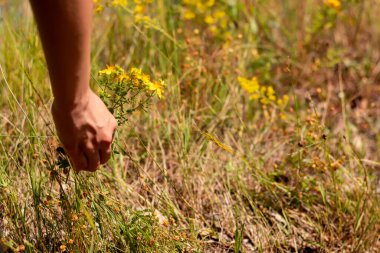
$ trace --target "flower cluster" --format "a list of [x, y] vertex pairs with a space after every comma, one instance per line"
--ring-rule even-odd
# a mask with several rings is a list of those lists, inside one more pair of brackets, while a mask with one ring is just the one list
[[223, 33], [227, 30], [230, 20], [228, 15], [226, 13], [227, 7], [221, 1], [209, 0], [205, 1], [201, 0], [182, 0], [182, 6], [181, 13], [184, 20], [196, 20], [197, 22], [206, 26], [209, 32], [214, 35], [219, 35]]
[[152, 3], [153, 0], [133, 0], [134, 4], [133, 13], [134, 17], [137, 22], [143, 23], [145, 24], [151, 22], [151, 18], [147, 15], [148, 6]]
[[243, 77], [238, 77], [238, 81], [242, 88], [250, 95], [250, 99], [253, 100], [259, 100], [260, 103], [264, 105], [271, 104], [269, 103], [274, 103], [281, 108], [283, 108], [288, 104], [289, 98], [286, 94], [281, 99], [277, 96], [275, 91], [272, 86], [261, 86], [256, 76], [251, 79], [247, 79]]
[[95, 4], [95, 8], [96, 12], [101, 13], [106, 7], [123, 8], [129, 11], [127, 12], [133, 13], [134, 18], [138, 21], [143, 21], [144, 23], [147, 19], [151, 19], [146, 14], [148, 7], [152, 2], [154, 0], [133, 0], [129, 1], [125, 0], [93, 0]]
[[110, 6], [115, 7], [127, 7], [128, 2], [126, 1], [128, 0], [93, 0], [95, 6], [95, 10], [97, 13], [101, 13], [105, 8]]
[[98, 83], [101, 87], [100, 96], [110, 110], [119, 121], [119, 124], [127, 121], [127, 115], [132, 113], [137, 110], [146, 108], [153, 96], [156, 95], [162, 100], [166, 84], [161, 80], [151, 80], [150, 76], [142, 72], [142, 69], [132, 68], [126, 73], [120, 66], [114, 65], [116, 66], [108, 66], [104, 69], [99, 71], [99, 78]]

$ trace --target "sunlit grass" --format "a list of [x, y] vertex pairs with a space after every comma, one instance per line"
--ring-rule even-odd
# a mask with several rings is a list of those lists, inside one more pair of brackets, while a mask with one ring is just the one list
[[[120, 87], [133, 87], [132, 79], [120, 80], [121, 72], [108, 79], [106, 66], [120, 66], [126, 74], [138, 69], [141, 92], [148, 92], [149, 102], [135, 110], [125, 109], [118, 112], [123, 123], [118, 128], [112, 159], [96, 173], [73, 173], [56, 137], [50, 113], [52, 98], [40, 43], [26, 2], [0, 3], [0, 222], [0, 252], [7, 250], [34, 252], [323, 252], [379, 252], [380, 217], [378, 177], [380, 137], [378, 93], [380, 42], [378, 1], [180, 1], [158, 0], [150, 1], [100, 1], [95, 14], [92, 50], [92, 86], [113, 106]], [[162, 80], [167, 84], [161, 100], [156, 90], [149, 88], [152, 82]], [[129, 99], [117, 99], [119, 108], [130, 103]]]

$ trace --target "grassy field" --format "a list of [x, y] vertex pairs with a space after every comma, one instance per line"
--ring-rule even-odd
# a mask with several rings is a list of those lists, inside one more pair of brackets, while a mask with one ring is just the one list
[[167, 84], [162, 99], [155, 97], [145, 109], [122, 115], [128, 121], [119, 125], [111, 161], [95, 173], [74, 174], [60, 148], [50, 113], [52, 98], [47, 70], [32, 14], [26, 1], [0, 1], [0, 252], [320, 252], [380, 252], [380, 16], [380, 0], [311, 0], [307, 1], [245, 0], [157, 0], [95, 2], [92, 53], [92, 85], [95, 90], [101, 92], [99, 71], [109, 66], [119, 66], [127, 71], [134, 67]]

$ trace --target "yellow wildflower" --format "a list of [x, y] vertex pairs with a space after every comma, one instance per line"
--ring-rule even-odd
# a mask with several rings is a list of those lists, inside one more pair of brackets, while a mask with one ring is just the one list
[[139, 14], [145, 13], [144, 12], [144, 6], [140, 4], [138, 4], [135, 6], [134, 13]]
[[152, 91], [156, 92], [157, 95], [160, 99], [163, 98], [164, 88], [166, 85], [164, 82], [165, 81], [159, 80], [161, 81], [157, 81], [148, 83], [148, 84], [147, 88]]
[[253, 94], [249, 97], [251, 101], [252, 100], [258, 100], [260, 98], [260, 94], [258, 93], [254, 93], [256, 94]]
[[269, 104], [270, 100], [269, 102], [268, 98], [264, 97], [261, 97], [260, 102], [261, 104], [265, 105]]
[[215, 0], [208, 0], [205, 5], [208, 7], [212, 7], [215, 3]]
[[199, 1], [196, 5], [196, 7], [199, 13], [205, 13], [208, 7], [209, 6], [207, 6], [200, 2]]
[[[129, 80], [131, 80], [133, 85], [136, 87], [146, 87], [152, 90], [154, 90], [153, 88], [155, 85], [151, 82], [150, 77], [150, 76], [144, 73], [143, 73], [141, 69], [133, 68], [132, 68], [129, 73], [129, 77], [128, 75]], [[160, 96], [162, 93], [161, 91]]]
[[137, 23], [142, 23], [145, 27], [149, 27], [150, 23], [154, 22], [153, 21], [149, 16], [139, 14], [135, 14], [135, 16], [134, 16]]
[[112, 6], [116, 7], [118, 6], [122, 7], [126, 7], [127, 5], [127, 0], [113, 0], [112, 2]]
[[250, 100], [259, 100], [260, 104], [266, 105], [272, 103], [272, 102], [277, 103], [278, 106], [284, 108], [287, 104], [289, 100], [289, 96], [285, 95], [281, 98], [277, 98], [277, 96], [273, 86], [261, 86], [258, 81], [256, 77], [254, 77], [250, 80], [243, 77], [238, 77], [238, 83], [239, 81], [241, 87], [247, 92], [248, 92], [250, 96], [249, 95]]
[[135, 67], [131, 68], [130, 73], [130, 74], [135, 76], [137, 77], [141, 77], [142, 74], [142, 70], [141, 69], [133, 68]]
[[117, 77], [117, 79], [119, 82], [128, 81], [130, 80], [130, 76], [127, 74], [124, 73], [122, 74]]
[[204, 22], [210, 25], [214, 23], [215, 22], [214, 18], [210, 15], [208, 15], [209, 16], [206, 16], [204, 21], [206, 21]]
[[272, 86], [268, 86], [270, 87], [267, 87], [267, 94], [266, 92], [267, 98], [271, 101], [275, 101], [276, 99], [275, 92]]
[[150, 79], [149, 75], [145, 74], [142, 74], [140, 77], [140, 79], [143, 85], [148, 87], [152, 85], [152, 83]]
[[185, 10], [183, 14], [184, 19], [189, 20], [194, 19], [196, 15], [195, 14], [193, 11], [189, 10]]
[[183, 0], [183, 3], [187, 5], [194, 5], [194, 0]]
[[289, 101], [289, 96], [288, 95], [284, 95], [283, 98], [285, 104], [287, 104]]
[[134, 79], [131, 79], [132, 83], [135, 87], [140, 87], [140, 80], [136, 78], [132, 78]]
[[104, 69], [99, 71], [98, 73], [102, 75], [104, 74], [105, 75], [110, 75], [115, 73], [117, 69], [116, 68], [115, 66], [108, 66]]
[[217, 26], [213, 25], [212, 24], [209, 28], [210, 32], [214, 35], [218, 34], [219, 32], [219, 30]]
[[341, 6], [341, 1], [339, 0], [325, 0], [324, 3], [328, 6], [337, 10], [340, 10]]
[[283, 97], [277, 100], [277, 105], [281, 107], [285, 107], [288, 103], [289, 101], [289, 97], [288, 95], [284, 95]]
[[220, 27], [224, 29], [226, 29], [228, 25], [228, 20], [226, 19], [221, 19], [220, 22]]
[[220, 10], [216, 10], [213, 14], [214, 18], [217, 19], [221, 19], [225, 17], [226, 15], [226, 13], [225, 12]]
[[253, 77], [252, 80], [248, 80], [248, 79], [242, 77], [238, 77], [238, 81], [243, 89], [247, 91], [248, 93], [252, 94], [258, 91], [260, 87], [260, 86], [256, 77]]
[[97, 5], [95, 9], [96, 14], [97, 13], [101, 13], [104, 9], [104, 6], [102, 5]]

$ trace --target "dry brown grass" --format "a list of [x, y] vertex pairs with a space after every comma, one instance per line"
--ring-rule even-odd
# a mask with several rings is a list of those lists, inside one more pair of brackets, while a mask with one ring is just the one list
[[[152, 104], [149, 111], [136, 113], [126, 125], [120, 126], [112, 160], [95, 174], [75, 174], [58, 168], [59, 154], [55, 151], [59, 146], [48, 110], [51, 100], [43, 57], [31, 16], [19, 20], [18, 2], [0, 6], [0, 13], [5, 14], [0, 22], [0, 64], [2, 71], [0, 75], [0, 236], [4, 249], [32, 252], [50, 252], [62, 250], [63, 244], [68, 252], [371, 252], [380, 252], [379, 168], [379, 132], [380, 32], [378, 26], [378, 1], [344, 1], [342, 9], [329, 25], [311, 31], [324, 4], [317, 0], [304, 5], [295, 1], [240, 1], [239, 17], [229, 28], [233, 37], [229, 44], [201, 33], [196, 34], [192, 23], [181, 23], [169, 0], [155, 2], [154, 6], [166, 3], [167, 8], [157, 16], [161, 30], [132, 24], [131, 17], [121, 10], [110, 10], [95, 19], [93, 54], [94, 79], [98, 69], [106, 64], [119, 64], [123, 66], [139, 66], [156, 75], [161, 75], [169, 85], [165, 100]], [[258, 77], [261, 83], [273, 86], [278, 94], [288, 94], [291, 100], [282, 119], [277, 108], [251, 101], [238, 84], [237, 76]], [[233, 155], [205, 137], [205, 131], [234, 150]], [[256, 20], [257, 34], [250, 29], [251, 20]], [[175, 42], [162, 31], [174, 36]]]

